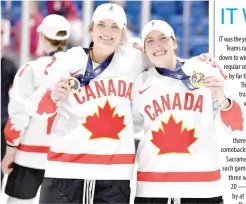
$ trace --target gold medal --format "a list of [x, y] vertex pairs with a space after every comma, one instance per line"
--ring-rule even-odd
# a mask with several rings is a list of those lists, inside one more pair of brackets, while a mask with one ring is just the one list
[[193, 87], [198, 88], [202, 87], [204, 84], [204, 74], [200, 72], [193, 72], [193, 73], [190, 77], [190, 83], [191, 83]]
[[70, 91], [72, 93], [78, 93], [80, 88], [80, 83], [78, 79], [74, 77], [70, 77], [69, 80], [70, 88], [71, 86]]

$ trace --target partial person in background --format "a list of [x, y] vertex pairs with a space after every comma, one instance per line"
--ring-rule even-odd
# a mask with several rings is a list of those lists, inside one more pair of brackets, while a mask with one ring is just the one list
[[47, 1], [47, 8], [48, 14], [56, 14], [64, 16], [68, 21], [70, 21], [77, 20], [79, 17], [78, 9], [77, 9], [76, 5], [73, 1], [69, 0], [64, 1], [60, 0], [56, 0], [54, 1]]
[[82, 44], [84, 35], [83, 34], [83, 23], [79, 16], [79, 12], [77, 8], [76, 3], [70, 0], [63, 1], [61, 0], [56, 0], [54, 1], [47, 1], [47, 7], [48, 14], [56, 14], [64, 16], [69, 22], [70, 23], [71, 31], [71, 36], [69, 40], [68, 45], [69, 47], [78, 46]]
[[[17, 71], [17, 68], [15, 64], [10, 60], [4, 56], [4, 39], [3, 41], [4, 32], [3, 23], [1, 26], [1, 43], [0, 41], [1, 47], [1, 162], [5, 154], [6, 148], [6, 143], [4, 135], [4, 128], [7, 122], [9, 116], [8, 115], [9, 94], [10, 89], [13, 83], [15, 75]], [[1, 169], [1, 182], [3, 178], [3, 174]]]
[[[13, 94], [9, 104], [9, 118], [4, 131], [7, 143], [7, 150], [2, 163], [2, 168], [3, 172], [9, 175], [5, 189], [5, 193], [9, 196], [7, 204], [32, 204], [39, 188], [43, 180], [46, 160], [52, 138], [50, 134], [51, 134], [52, 125], [56, 115], [47, 119], [31, 116], [26, 112], [25, 105]], [[62, 16], [54, 14], [46, 17], [37, 29], [43, 49], [47, 54], [48, 56], [39, 58], [38, 60], [29, 62], [20, 68], [15, 78], [22, 78], [23, 83], [16, 84], [13, 86], [19, 86], [19, 91], [26, 96], [30, 95], [40, 86], [44, 85], [39, 76], [34, 74], [33, 69], [46, 65], [52, 58], [55, 53], [60, 51], [64, 51], [70, 34], [70, 29], [69, 22]], [[28, 83], [24, 82], [32, 82], [32, 86]]]
[[[43, 17], [39, 9], [39, 2], [35, 1], [30, 1], [30, 10], [29, 16], [30, 14], [29, 21], [29, 38], [30, 42], [29, 43], [30, 56], [33, 58], [39, 57], [36, 54], [36, 52], [38, 44], [39, 36], [37, 32], [37, 29], [38, 27], [41, 23], [43, 19]], [[12, 34], [14, 38], [14, 48], [15, 54], [19, 55], [20, 54], [21, 34], [21, 28], [22, 24], [21, 20], [20, 20], [13, 29], [12, 32]]]
[[142, 38], [144, 43], [145, 53], [153, 64], [153, 68], [140, 74], [134, 83], [132, 95], [132, 105], [133, 117], [136, 133], [142, 130], [145, 130], [140, 140], [137, 155], [138, 169], [137, 176], [137, 189], [136, 193], [135, 204], [154, 204], [158, 203], [177, 204], [223, 204], [221, 178], [216, 137], [215, 116], [219, 116], [225, 127], [229, 132], [238, 133], [243, 131], [243, 110], [240, 106], [240, 100], [233, 93], [232, 87], [228, 84], [227, 76], [219, 69], [200, 61], [196, 57], [185, 61], [178, 59], [175, 53], [178, 45], [176, 39], [173, 28], [166, 21], [154, 20], [146, 24], [142, 32]]

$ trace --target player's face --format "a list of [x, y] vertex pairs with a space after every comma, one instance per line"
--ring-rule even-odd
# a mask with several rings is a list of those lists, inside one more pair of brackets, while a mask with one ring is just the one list
[[122, 35], [122, 31], [114, 21], [110, 19], [107, 19], [100, 21], [96, 24], [93, 26], [92, 35], [95, 47], [96, 46], [99, 46], [104, 48], [102, 49], [107, 49], [114, 50], [119, 43], [120, 43]]
[[146, 54], [149, 58], [152, 63], [156, 66], [161, 66], [165, 65], [165, 62], [167, 62], [175, 56], [175, 51], [177, 47], [177, 45], [175, 41], [170, 37], [168, 37], [161, 32], [159, 31], [153, 30], [155, 31], [151, 31], [147, 36], [145, 40], [144, 47], [145, 45], [145, 52]]

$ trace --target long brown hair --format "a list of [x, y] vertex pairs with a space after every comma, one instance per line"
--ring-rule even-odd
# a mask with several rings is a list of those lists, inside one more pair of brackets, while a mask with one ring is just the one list
[[[48, 38], [45, 36], [45, 39], [52, 45], [57, 47], [57, 51], [64, 51], [67, 44], [67, 41], [69, 40], [55, 40]], [[67, 31], [61, 31], [57, 32], [56, 36], [65, 36], [67, 35]]]

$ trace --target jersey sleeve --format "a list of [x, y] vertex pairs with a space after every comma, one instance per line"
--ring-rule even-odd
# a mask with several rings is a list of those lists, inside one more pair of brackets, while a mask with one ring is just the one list
[[144, 71], [154, 66], [152, 64], [146, 55], [145, 56], [144, 50], [142, 46], [135, 42], [129, 42], [127, 45], [128, 48], [130, 48], [129, 51], [134, 57], [133, 61], [134, 60], [136, 64], [135, 68], [136, 73], [138, 73], [138, 75]]
[[229, 99], [230, 101], [230, 107], [226, 109], [221, 109], [217, 101], [214, 101], [213, 108], [214, 106], [214, 112], [218, 114], [219, 115], [224, 127], [228, 133], [246, 132], [245, 122], [246, 114], [244, 109], [243, 111], [243, 104], [242, 100], [238, 97], [238, 92], [233, 89], [233, 87], [236, 87], [236, 84], [234, 84], [234, 81], [230, 80], [226, 74], [219, 67], [217, 68], [224, 80], [224, 89], [225, 97]]
[[[36, 78], [36, 74], [37, 74], [34, 69], [37, 64], [34, 62], [31, 66], [23, 67], [17, 75], [16, 75], [13, 86], [13, 97], [17, 99], [25, 108], [25, 111], [30, 115], [34, 116], [47, 117], [47, 118], [55, 114], [58, 106], [54, 101], [51, 105], [47, 101], [46, 103], [47, 107], [44, 108], [45, 110], [40, 109], [40, 101], [41, 101], [47, 98], [47, 96], [50, 92], [52, 85], [51, 81], [48, 76], [37, 76], [42, 78], [40, 80], [45, 84], [36, 89], [31, 91], [30, 88], [35, 86], [35, 83], [34, 78]], [[46, 110], [49, 111], [49, 114], [43, 114]], [[51, 107], [49, 106], [52, 106], [52, 112], [50, 111]]]
[[233, 87], [232, 84], [233, 84], [230, 80], [226, 80], [225, 83], [225, 97], [229, 99], [230, 101], [230, 107], [226, 109], [223, 109], [218, 106], [219, 108], [219, 113], [221, 120], [223, 123], [224, 127], [227, 131], [231, 133], [242, 132], [246, 132], [245, 126], [246, 126], [245, 122], [246, 114], [244, 109], [243, 111], [243, 104], [239, 97], [237, 95], [237, 91], [235, 92], [232, 87]]
[[133, 48], [140, 50], [139, 55], [139, 60], [138, 60], [141, 65], [141, 71], [140, 73], [144, 71], [149, 69], [149, 68], [153, 67], [153, 66], [149, 59], [144, 52], [144, 48], [142, 47], [143, 46], [136, 43], [133, 43]]
[[[11, 146], [18, 146], [20, 141], [21, 137], [25, 131], [25, 130], [28, 125], [30, 120], [30, 116], [28, 115], [25, 103], [23, 103], [19, 100], [18, 99], [15, 94], [11, 94], [11, 95], [8, 107], [9, 118], [4, 129], [4, 133], [7, 144]], [[30, 64], [27, 64], [20, 68], [15, 77], [14, 81], [18, 78], [23, 78], [24, 81], [29, 81], [28, 86], [24, 86], [26, 87], [22, 89], [20, 89], [22, 95], [30, 95], [34, 90], [34, 86], [32, 74], [32, 70], [30, 66]], [[15, 87], [15, 85], [13, 85], [13, 90]], [[25, 72], [26, 70], [26, 74], [22, 74]]]
[[[57, 111], [60, 103], [57, 103], [53, 100], [51, 95], [51, 91], [53, 87], [62, 77], [67, 78], [70, 76], [70, 71], [75, 66], [76, 62], [74, 62], [74, 53], [76, 50], [65, 52], [60, 52], [54, 55], [53, 57], [49, 58], [49, 62], [44, 63], [40, 63], [40, 60], [36, 60], [32, 65], [31, 70], [25, 70], [23, 73], [23, 77], [17, 77], [15, 81], [14, 93], [19, 100], [26, 104], [26, 107], [29, 114], [34, 116], [47, 118], [53, 116]], [[28, 75], [33, 75], [33, 77], [37, 79], [43, 83], [30, 95], [22, 93], [21, 90], [32, 85], [33, 82], [29, 80], [24, 80], [26, 75], [29, 79]]]
[[139, 87], [141, 83], [142, 78], [142, 74], [140, 74], [135, 81], [133, 86], [131, 98], [131, 103], [132, 113], [134, 129], [134, 136], [135, 140], [140, 140], [141, 138], [144, 134], [144, 118], [142, 114], [139, 110], [139, 104], [138, 106], [139, 101], [138, 96], [139, 92], [138, 94]]

